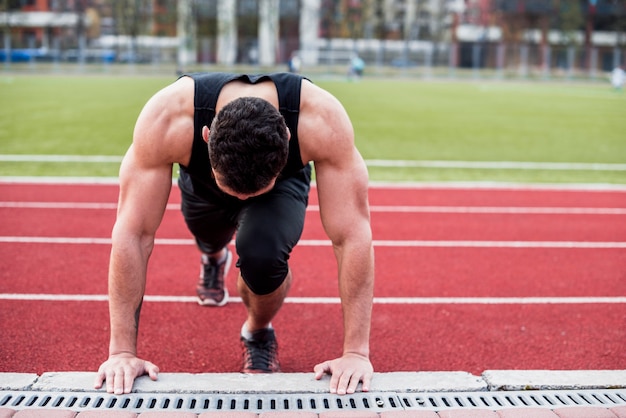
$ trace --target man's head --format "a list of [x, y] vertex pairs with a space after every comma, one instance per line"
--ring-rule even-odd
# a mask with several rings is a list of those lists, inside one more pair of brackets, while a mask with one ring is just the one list
[[218, 185], [227, 192], [236, 196], [253, 196], [270, 189], [286, 164], [289, 150], [289, 133], [282, 115], [273, 105], [263, 99], [252, 97], [241, 97], [229, 103], [221, 109], [212, 122], [208, 140], [209, 157]]

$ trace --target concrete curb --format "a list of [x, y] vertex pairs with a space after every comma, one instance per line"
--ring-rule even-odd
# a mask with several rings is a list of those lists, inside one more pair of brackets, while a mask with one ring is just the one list
[[[481, 377], [464, 372], [402, 372], [376, 373], [370, 389], [371, 392], [398, 392], [405, 393], [428, 392], [476, 392], [487, 391], [617, 389], [626, 388], [626, 370], [586, 370], [564, 371], [532, 370], [496, 370], [484, 372]], [[133, 391], [137, 393], [214, 393], [235, 394], [268, 393], [328, 393], [328, 376], [319, 381], [315, 380], [312, 373], [284, 373], [253, 375], [237, 373], [215, 374], [161, 373], [156, 383], [146, 376], [136, 379]], [[26, 373], [0, 373], [0, 390], [17, 390], [51, 392], [63, 391], [78, 392], [94, 392], [93, 383], [96, 376], [95, 372], [49, 372], [41, 375]]]
[[482, 376], [489, 385], [490, 391], [539, 390], [585, 389], [617, 389], [626, 388], [626, 370], [599, 370], [587, 371], [583, 370], [563, 371], [519, 370], [517, 371], [485, 371]]

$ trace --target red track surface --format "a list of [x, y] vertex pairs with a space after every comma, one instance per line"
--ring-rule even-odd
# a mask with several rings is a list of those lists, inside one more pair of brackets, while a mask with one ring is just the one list
[[[376, 293], [371, 344], [372, 358], [376, 371], [461, 370], [476, 374], [489, 369], [626, 369], [626, 304], [585, 298], [577, 303], [562, 303], [566, 297], [626, 297], [626, 191], [399, 188], [372, 188], [370, 196], [376, 252]], [[70, 185], [0, 184], [0, 371], [41, 373], [49, 371], [95, 370], [108, 354], [108, 313], [105, 301], [82, 301], [18, 299], [14, 294], [77, 295], [105, 295], [109, 244], [22, 242], [10, 237], [69, 237], [108, 238], [115, 218], [116, 185]], [[173, 302], [145, 302], [140, 327], [139, 354], [159, 365], [163, 372], [237, 372], [240, 361], [238, 333], [245, 314], [243, 305], [235, 301], [223, 308], [206, 308], [185, 300]], [[287, 303], [273, 323], [278, 333], [282, 367], [284, 372], [310, 372], [315, 363], [340, 355], [342, 333], [339, 303], [297, 303]], [[192, 244], [178, 245], [158, 244], [151, 259], [147, 295], [193, 296], [200, 256]], [[330, 246], [310, 244], [297, 247], [291, 260], [295, 278], [290, 297], [337, 297], [334, 259]], [[167, 210], [158, 238], [191, 239], [178, 210]], [[109, 208], [97, 209], [16, 207], [5, 202], [84, 202], [109, 203]], [[504, 213], [507, 208], [622, 208], [621, 212], [559, 213]], [[325, 240], [313, 194], [302, 241]], [[502, 298], [553, 297], [540, 303], [504, 302]], [[468, 301], [422, 299], [435, 298], [494, 298], [485, 303], [480, 299]], [[227, 280], [231, 295], [236, 296], [234, 269]], [[495, 213], [473, 213], [476, 207], [503, 208]], [[173, 189], [171, 203], [179, 202], [178, 190]], [[506, 246], [511, 242], [527, 242], [519, 247]], [[495, 243], [476, 247], [487, 240]], [[589, 243], [603, 243], [599, 249]]]

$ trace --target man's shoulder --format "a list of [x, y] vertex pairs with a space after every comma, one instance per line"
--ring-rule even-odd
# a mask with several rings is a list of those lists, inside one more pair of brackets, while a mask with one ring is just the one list
[[345, 109], [339, 100], [328, 91], [311, 83], [302, 82], [302, 87], [300, 115], [298, 131], [303, 160], [319, 162], [324, 160], [328, 161], [340, 158], [341, 150], [353, 146], [353, 132], [350, 120]]
[[207, 86], [227, 83], [233, 80], [240, 79], [245, 76], [244, 74], [225, 72], [191, 72], [189, 73], [185, 73], [179, 76], [178, 80], [186, 79], [191, 81], [201, 87], [203, 86]]
[[155, 105], [162, 108], [164, 104], [168, 104], [164, 108], [173, 112], [177, 112], [186, 107], [190, 98], [193, 104], [194, 90], [194, 82], [192, 79], [185, 77], [180, 77], [154, 94], [152, 98], [148, 101], [147, 106], [153, 106]]
[[324, 114], [328, 112], [334, 112], [343, 107], [342, 106], [337, 98], [327, 90], [315, 84], [307, 79], [303, 79], [301, 86], [301, 111], [312, 114]]
[[202, 79], [215, 77], [216, 78], [230, 76], [235, 76], [235, 77], [243, 75], [243, 74], [231, 72], [187, 72], [185, 73], [181, 73], [178, 78], [182, 78], [186, 77], [194, 79]]

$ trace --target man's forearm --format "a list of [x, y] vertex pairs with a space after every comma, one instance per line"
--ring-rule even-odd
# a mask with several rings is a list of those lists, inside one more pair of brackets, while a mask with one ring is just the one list
[[109, 351], [109, 355], [124, 353], [129, 353], [136, 355], [137, 340], [139, 320], [142, 302], [140, 300], [135, 310], [134, 314], [130, 315], [125, 308], [120, 308], [118, 304], [114, 303], [110, 303], [110, 323], [111, 329]]
[[354, 353], [369, 357], [369, 344], [373, 298], [374, 276], [374, 257], [371, 245], [359, 245], [352, 248], [347, 247], [341, 250], [339, 262], [340, 269], [339, 274], [339, 286], [344, 322], [344, 353]]
[[145, 275], [147, 258], [137, 247], [133, 249], [128, 247], [120, 248], [114, 245], [111, 255], [109, 278], [109, 306], [111, 333], [110, 340], [110, 354], [116, 354], [125, 352], [135, 354], [139, 321], [145, 287]]

